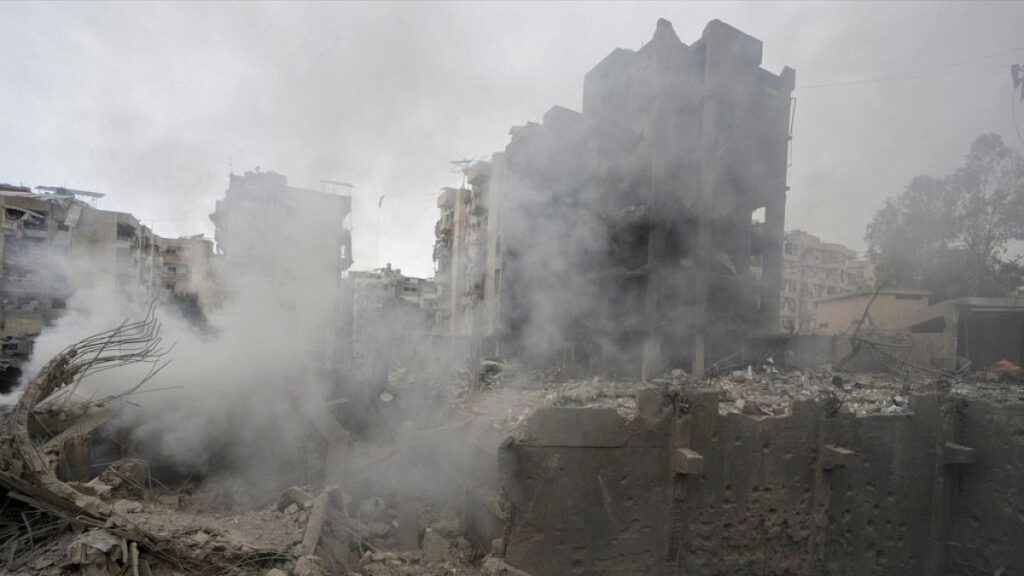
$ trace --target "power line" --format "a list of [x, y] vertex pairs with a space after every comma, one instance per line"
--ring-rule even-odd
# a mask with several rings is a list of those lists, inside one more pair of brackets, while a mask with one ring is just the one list
[[898, 74], [870, 79], [799, 86], [795, 89], [812, 89], [834, 87], [851, 86], [876, 83], [946, 74], [995, 69], [1003, 69], [1005, 65], [963, 70], [949, 70], [957, 67], [990, 59], [1015, 53], [1024, 50], [1024, 46], [1020, 46], [1000, 52], [917, 71]]
[[1018, 138], [1022, 145], [1024, 145], [1024, 139], [1021, 132], [1017, 115], [1016, 110], [1017, 102], [1016, 104], [1017, 97], [1016, 90], [1011, 95], [1011, 110], [1012, 112], [1014, 125]]

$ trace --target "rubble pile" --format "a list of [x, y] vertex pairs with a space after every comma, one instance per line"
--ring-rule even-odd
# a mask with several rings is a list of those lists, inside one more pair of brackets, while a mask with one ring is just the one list
[[414, 527], [412, 544], [404, 541], [406, 551], [398, 552], [398, 515], [394, 500], [366, 494], [357, 499], [333, 485], [289, 487], [276, 500], [254, 508], [249, 500], [225, 498], [223, 483], [210, 487], [200, 478], [171, 483], [158, 480], [145, 458], [121, 458], [98, 465], [91, 461], [95, 430], [114, 421], [127, 404], [122, 397], [91, 401], [73, 399], [72, 391], [83, 376], [105, 368], [158, 359], [161, 353], [157, 322], [151, 317], [81, 341], [60, 352], [30, 381], [16, 406], [0, 411], [0, 573], [21, 575], [52, 574], [114, 575], [233, 574], [313, 576], [352, 574], [482, 574], [482, 554], [464, 536], [460, 522], [441, 512], [426, 515]]
[[838, 371], [827, 365], [812, 369], [799, 370], [776, 367], [772, 361], [698, 378], [679, 368], [646, 382], [595, 378], [587, 380], [568, 380], [560, 378], [558, 372], [518, 371], [513, 367], [490, 361], [481, 371], [486, 392], [477, 395], [465, 409], [478, 416], [484, 416], [498, 428], [511, 430], [536, 408], [546, 406], [575, 406], [614, 408], [624, 416], [635, 413], [638, 395], [642, 390], [657, 389], [672, 397], [694, 389], [714, 389], [720, 392], [719, 414], [742, 414], [754, 417], [775, 417], [789, 415], [793, 401], [814, 400], [839, 412], [858, 415], [879, 414], [907, 414], [911, 412], [910, 397], [917, 394], [934, 393], [985, 399], [998, 403], [1024, 402], [1024, 386], [1021, 381], [1024, 371], [1008, 362], [973, 374], [934, 373], [906, 369], [905, 373], [879, 372], [870, 373]]

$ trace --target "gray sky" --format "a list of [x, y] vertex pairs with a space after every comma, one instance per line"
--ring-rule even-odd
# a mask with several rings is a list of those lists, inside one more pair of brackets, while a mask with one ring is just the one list
[[[917, 173], [944, 173], [958, 164], [976, 135], [992, 130], [1020, 149], [1012, 118], [1009, 63], [1024, 63], [1024, 3], [768, 3], [540, 4], [455, 3], [359, 4], [183, 3], [37, 4], [0, 2], [0, 182], [65, 186], [107, 193], [99, 207], [133, 212], [162, 235], [213, 233], [207, 216], [226, 187], [230, 159], [236, 173], [258, 166], [287, 174], [292, 185], [316, 188], [322, 178], [355, 183], [354, 233], [356, 268], [365, 269], [390, 261], [410, 275], [430, 276], [437, 189], [460, 182], [449, 161], [485, 156], [506, 146], [510, 126], [538, 120], [554, 104], [580, 109], [583, 75], [616, 47], [637, 48], [652, 36], [658, 16], [671, 20], [683, 43], [695, 42], [709, 19], [720, 19], [764, 41], [765, 68], [777, 74], [785, 64], [797, 69], [797, 106], [787, 223], [862, 251], [864, 226], [886, 197], [896, 193]], [[891, 80], [817, 88], [811, 86], [895, 77]], [[1017, 113], [1024, 127], [1024, 106]]]

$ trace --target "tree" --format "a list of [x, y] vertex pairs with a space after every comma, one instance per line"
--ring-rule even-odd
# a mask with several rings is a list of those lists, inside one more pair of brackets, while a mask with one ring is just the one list
[[867, 226], [868, 254], [876, 268], [876, 278], [880, 284], [895, 287], [913, 287], [931, 290], [934, 302], [960, 296], [1003, 296], [1024, 283], [1024, 269], [1020, 258], [1008, 255], [1007, 248], [1012, 241], [1024, 239], [1024, 159], [996, 134], [983, 134], [974, 141], [963, 165], [950, 175], [940, 178], [923, 175], [914, 178], [903, 192], [887, 201]]

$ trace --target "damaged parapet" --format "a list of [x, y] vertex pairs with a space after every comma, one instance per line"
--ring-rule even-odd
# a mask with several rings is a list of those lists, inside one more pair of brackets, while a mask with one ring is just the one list
[[[719, 413], [719, 390], [642, 391], [632, 414], [601, 407], [573, 406], [548, 407], [531, 412], [499, 447], [497, 484], [504, 495], [502, 549], [507, 563], [535, 576], [561, 574], [773, 574], [814, 575], [983, 573], [1018, 573], [1024, 565], [1010, 513], [1024, 504], [1015, 487], [1024, 477], [1024, 470], [1004, 440], [1009, 431], [1024, 424], [1024, 404], [996, 405], [984, 399], [922, 395], [911, 398], [912, 412], [902, 415], [830, 414], [825, 404], [798, 400], [785, 417]], [[481, 513], [467, 510], [467, 518]]]
[[[791, 94], [795, 73], [787, 67], [779, 76], [761, 69], [761, 42], [717, 20], [708, 24], [701, 39], [689, 46], [682, 43], [666, 20], [660, 20], [654, 38], [638, 51], [616, 49], [585, 76], [582, 113], [554, 106], [541, 122], [514, 128], [509, 146], [492, 157], [485, 186], [473, 184], [441, 194], [442, 221], [438, 225], [439, 277], [453, 275], [448, 324], [483, 341], [483, 354], [517, 355], [536, 361], [573, 365], [586, 371], [651, 376], [667, 365], [703, 365], [705, 354], [713, 359], [732, 352], [744, 336], [778, 329]], [[454, 265], [461, 256], [457, 212], [482, 204], [486, 210], [479, 262], [468, 271]], [[764, 209], [764, 222], [754, 225], [752, 215]], [[478, 190], [486, 195], [480, 202], [473, 198]], [[482, 306], [465, 294], [484, 298]]]

